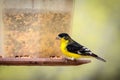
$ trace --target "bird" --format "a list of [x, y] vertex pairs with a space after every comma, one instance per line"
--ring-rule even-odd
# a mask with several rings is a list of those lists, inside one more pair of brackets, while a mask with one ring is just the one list
[[104, 62], [106, 62], [106, 60], [102, 58], [95, 54], [89, 49], [75, 41], [66, 33], [59, 33], [57, 37], [56, 38], [60, 40], [60, 48], [62, 52], [64, 55], [72, 60], [75, 60], [81, 58], [86, 58], [93, 57]]

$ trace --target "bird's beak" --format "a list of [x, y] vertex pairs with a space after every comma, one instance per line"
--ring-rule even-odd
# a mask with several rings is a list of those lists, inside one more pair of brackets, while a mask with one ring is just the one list
[[55, 38], [58, 40], [62, 39], [58, 36]]

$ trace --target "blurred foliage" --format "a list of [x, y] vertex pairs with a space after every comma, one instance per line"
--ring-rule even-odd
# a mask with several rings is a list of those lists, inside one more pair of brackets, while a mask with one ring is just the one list
[[95, 59], [92, 59], [92, 63], [80, 66], [75, 66], [67, 67], [69, 66], [63, 67], [55, 67], [51, 66], [47, 67], [43, 66], [42, 67], [36, 66], [33, 67], [29, 66], [18, 66], [20, 67], [12, 66], [1, 66], [0, 69], [0, 80], [45, 80], [120, 80], [120, 62], [119, 64], [120, 59], [119, 56], [120, 56], [119, 52], [120, 52], [119, 46], [120, 40], [120, 9], [120, 1], [118, 0], [75, 0], [75, 7], [74, 11], [72, 32], [71, 34], [74, 39], [84, 45], [91, 49], [92, 51], [100, 56], [105, 58], [108, 61], [105, 63], [101, 62]]

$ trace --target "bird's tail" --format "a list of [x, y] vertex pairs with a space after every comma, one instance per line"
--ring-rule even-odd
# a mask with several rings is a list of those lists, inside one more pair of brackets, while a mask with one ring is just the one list
[[93, 53], [91, 56], [93, 56], [95, 58], [104, 62], [106, 62], [106, 60], [100, 57]]

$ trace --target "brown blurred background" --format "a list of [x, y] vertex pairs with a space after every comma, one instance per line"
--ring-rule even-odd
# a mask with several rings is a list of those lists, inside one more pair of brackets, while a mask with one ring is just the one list
[[[40, 57], [39, 53], [44, 53], [45, 57], [52, 54], [57, 55], [59, 55], [55, 53], [59, 53], [60, 56], [62, 52], [59, 52], [59, 48], [56, 41], [54, 38], [58, 33], [63, 32], [69, 32], [72, 37], [75, 40], [89, 48], [95, 53], [102, 57], [106, 59], [107, 61], [108, 62], [104, 63], [95, 59], [90, 59], [93, 61], [91, 63], [79, 66], [72, 66], [68, 67], [68, 66], [59, 67], [48, 66], [50, 67], [42, 66], [0, 66], [0, 80], [12, 80], [10, 79], [18, 80], [22, 80], [20, 79], [27, 80], [119, 80], [120, 78], [120, 62], [119, 64], [120, 59], [119, 54], [120, 56], [119, 42], [120, 44], [120, 22], [119, 24], [120, 18], [120, 1], [118, 0], [63, 0], [0, 0], [0, 41], [0, 55], [11, 57], [13, 57], [17, 54], [24, 55], [20, 53], [26, 50], [25, 55], [30, 55], [30, 56], [35, 54], [37, 55], [32, 57]], [[53, 43], [56, 50], [55, 52], [54, 50], [50, 48]], [[41, 39], [46, 40], [44, 43], [40, 43]], [[43, 11], [46, 14], [43, 19]], [[22, 21], [18, 21], [20, 17], [20, 20], [25, 19]], [[29, 23], [24, 23], [24, 21], [29, 21], [27, 22]], [[47, 45], [47, 49], [43, 48]], [[52, 53], [47, 53], [49, 52], [50, 49]], [[34, 44], [32, 41], [34, 37]], [[47, 43], [48, 44], [44, 45], [46, 41]], [[42, 6], [42, 9], [38, 7]], [[26, 31], [29, 34], [25, 34]], [[34, 49], [31, 47], [35, 46]], [[24, 36], [22, 38], [22, 35], [26, 35]], [[35, 51], [30, 51], [32, 49]], [[32, 21], [30, 23], [29, 20], [30, 20]], [[17, 12], [16, 10], [12, 9], [17, 9]], [[42, 17], [41, 19], [41, 15], [42, 13]], [[11, 25], [10, 21], [12, 21]], [[19, 37], [19, 39], [17, 38], [15, 37]], [[9, 19], [12, 18], [13, 20]], [[8, 22], [9, 24], [6, 23]], [[49, 39], [52, 38], [51, 40]], [[33, 46], [28, 46], [31, 45]], [[44, 52], [39, 52], [42, 51]]]

